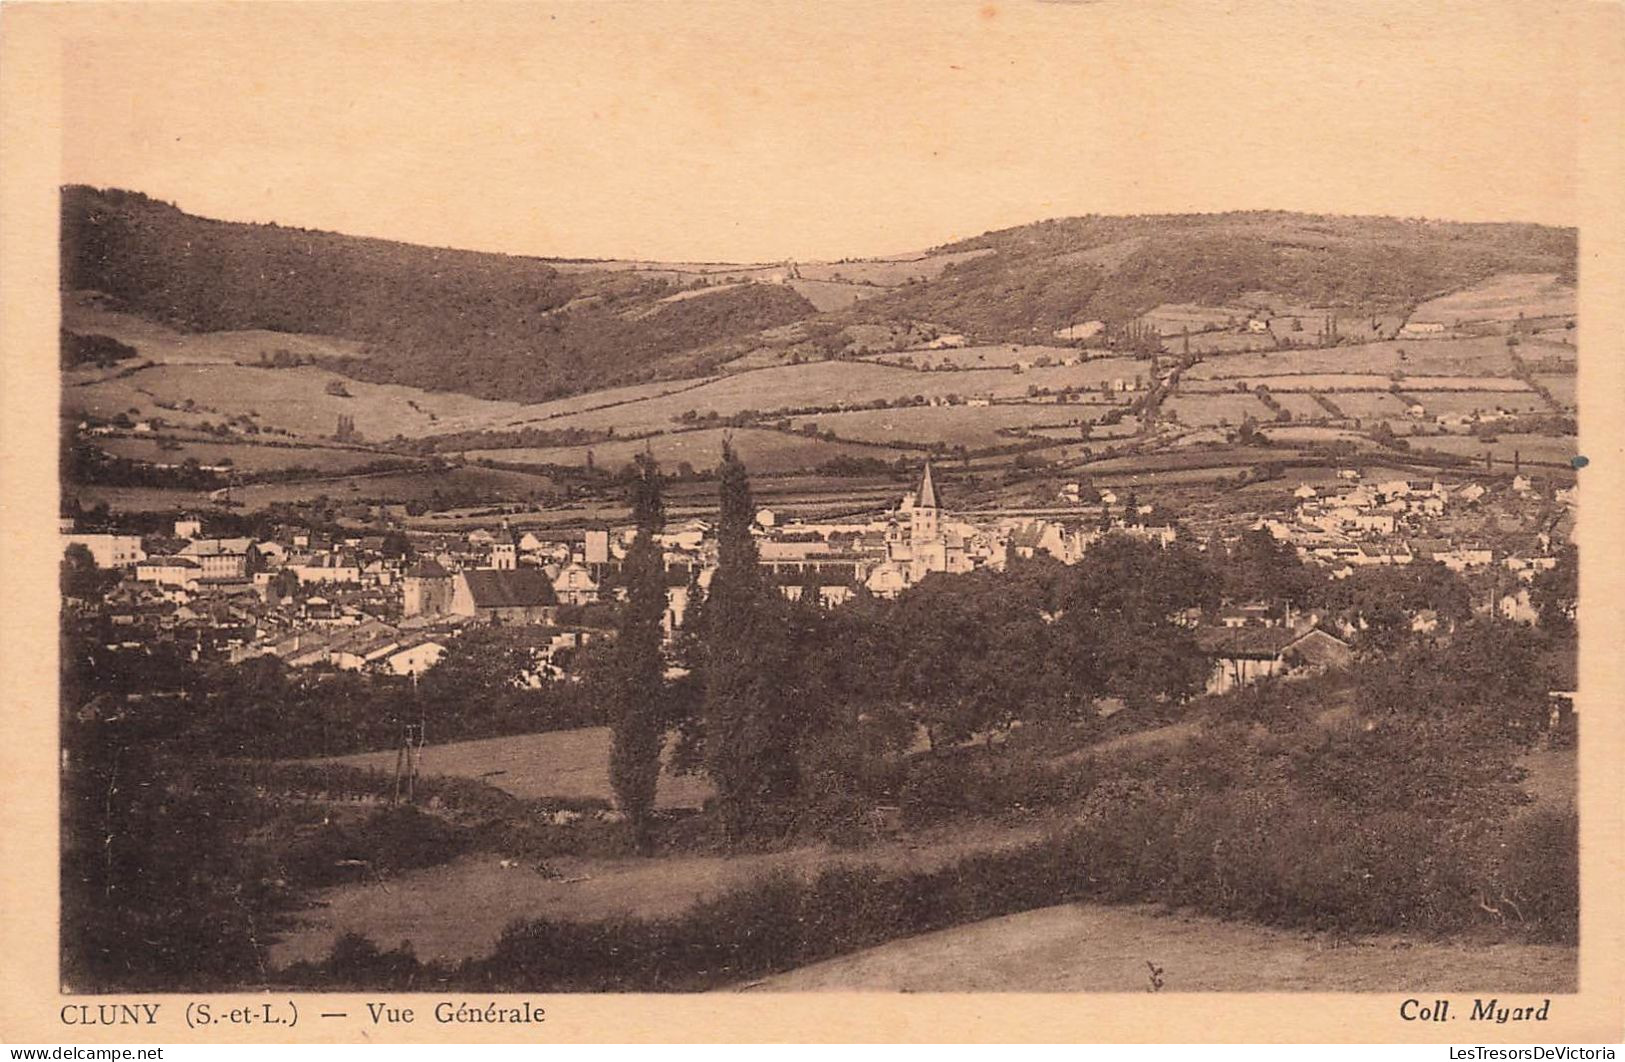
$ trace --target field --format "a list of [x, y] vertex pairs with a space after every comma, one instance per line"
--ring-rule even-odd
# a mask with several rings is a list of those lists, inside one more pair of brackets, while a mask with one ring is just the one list
[[[981, 369], [1010, 368], [1022, 362], [1032, 365], [1042, 358], [1057, 364], [1068, 358], [1080, 358], [1080, 351], [1074, 348], [1037, 345], [1000, 344], [944, 349], [916, 349], [866, 358], [874, 363], [917, 369], [923, 369], [928, 366], [950, 365], [960, 369]], [[1124, 358], [1113, 358], [1121, 367], [1113, 374], [1133, 376], [1135, 371], [1146, 372], [1146, 363]]]
[[[795, 268], [803, 280], [843, 282], [849, 284], [875, 285], [882, 288], [905, 284], [911, 280], [935, 279], [949, 265], [990, 253], [982, 249], [929, 255], [913, 255], [839, 262], [796, 263]], [[691, 282], [699, 277], [716, 278], [728, 283], [728, 278], [762, 280], [786, 273], [785, 263], [658, 262], [637, 260], [549, 260], [548, 265], [563, 272], [606, 271], [636, 271], [652, 277], [661, 277], [681, 283]]]
[[1387, 390], [1392, 382], [1388, 377], [1368, 374], [1295, 373], [1269, 376], [1251, 376], [1222, 379], [1181, 381], [1181, 392], [1200, 393], [1220, 393], [1240, 390], [1243, 384], [1247, 390], [1262, 385], [1275, 392], [1305, 392], [1370, 391]]
[[[526, 800], [547, 797], [594, 798], [614, 802], [608, 771], [610, 732], [606, 726], [432, 745], [423, 750], [421, 773], [427, 776], [448, 776], [478, 779]], [[696, 776], [666, 774], [660, 778], [657, 807], [699, 807], [710, 793], [709, 784]], [[376, 770], [393, 771], [396, 755], [394, 750], [340, 757], [325, 761]]]
[[1577, 377], [1571, 373], [1562, 375], [1543, 375], [1535, 377], [1540, 385], [1546, 388], [1561, 405], [1571, 410], [1577, 409]]
[[890, 448], [829, 441], [765, 429], [710, 428], [690, 431], [675, 431], [639, 440], [624, 440], [569, 447], [482, 449], [467, 451], [463, 456], [472, 462], [483, 459], [523, 464], [544, 464], [581, 467], [587, 465], [589, 453], [595, 467], [616, 470], [631, 463], [638, 452], [650, 451], [668, 472], [684, 461], [697, 470], [713, 469], [719, 461], [723, 439], [729, 438], [753, 473], [773, 474], [816, 467], [836, 457], [877, 458], [891, 462], [906, 452]]
[[1386, 417], [1404, 417], [1407, 403], [1394, 395], [1384, 392], [1328, 394], [1328, 398], [1349, 417], [1363, 420]]
[[1375, 443], [1363, 433], [1331, 427], [1270, 424], [1261, 426], [1261, 430], [1272, 440], [1288, 443], [1297, 442], [1323, 443], [1330, 442], [1349, 442], [1362, 449], [1374, 447]]
[[1073, 904], [1032, 911], [922, 935], [808, 966], [768, 979], [760, 989], [775, 991], [975, 992], [1021, 990], [1039, 992], [1144, 992], [1150, 990], [1148, 960], [1162, 968], [1163, 992], [1347, 991], [1352, 992], [1574, 992], [1577, 980], [1577, 949], [1555, 945], [1453, 943], [1384, 936], [1348, 941], [1147, 908]]
[[1290, 413], [1295, 420], [1316, 420], [1328, 418], [1332, 416], [1307, 393], [1286, 393], [1276, 394], [1272, 393], [1272, 398]]
[[1432, 449], [1480, 460], [1486, 451], [1492, 453], [1498, 465], [1510, 465], [1516, 452], [1523, 462], [1551, 466], [1567, 466], [1578, 451], [1578, 440], [1572, 436], [1517, 435], [1497, 435], [1497, 441], [1493, 443], [1467, 436], [1445, 436], [1420, 439], [1413, 442], [1413, 449]]
[[400, 459], [394, 455], [371, 451], [323, 447], [262, 445], [205, 440], [181, 442], [178, 449], [163, 449], [159, 439], [130, 436], [101, 438], [95, 442], [98, 447], [116, 456], [158, 464], [177, 464], [191, 458], [206, 466], [229, 462], [237, 471], [252, 472], [297, 467], [340, 473], [382, 460]]
[[1515, 366], [1501, 336], [1429, 341], [1395, 341], [1289, 351], [1268, 351], [1213, 357], [1194, 365], [1185, 375], [1185, 379], [1227, 379], [1260, 375], [1306, 373], [1390, 373], [1398, 371], [1411, 375], [1448, 375], [1452, 374], [1511, 375]]
[[1031, 369], [1026, 372], [952, 372], [926, 373], [859, 361], [827, 361], [740, 372], [680, 393], [551, 419], [548, 427], [609, 428], [630, 432], [674, 427], [683, 412], [714, 413], [727, 417], [747, 410], [766, 411], [788, 408], [862, 407], [873, 401], [989, 394], [995, 398], [1025, 398], [1030, 387], [1098, 386], [1103, 379], [1122, 374], [1097, 363]]
[[[974, 449], [994, 447], [1020, 442], [1019, 438], [998, 434], [1001, 427], [1066, 426], [1072, 421], [1088, 421], [1100, 416], [1113, 407], [1101, 405], [1051, 404], [999, 404], [982, 407], [919, 407], [820, 414], [792, 420], [793, 429], [810, 424], [844, 438], [878, 442], [940, 442]], [[1065, 428], [1068, 438], [1076, 438], [1079, 430], [1075, 425]]]
[[338, 935], [354, 930], [381, 942], [411, 939], [419, 958], [465, 958], [488, 954], [512, 919], [546, 917], [580, 922], [631, 916], [658, 917], [676, 916], [694, 904], [778, 870], [809, 876], [836, 864], [877, 866], [891, 872], [928, 870], [952, 864], [976, 852], [993, 851], [1038, 840], [1051, 819], [1014, 824], [976, 822], [920, 831], [855, 851], [814, 844], [785, 851], [734, 855], [682, 854], [656, 858], [562, 857], [546, 861], [559, 877], [542, 877], [527, 866], [503, 868], [495, 856], [469, 856], [442, 866], [404, 873], [388, 880], [328, 889], [318, 894], [318, 905], [272, 948], [274, 964], [325, 957]]
[[1164, 416], [1175, 417], [1181, 423], [1196, 427], [1222, 425], [1239, 425], [1249, 416], [1261, 421], [1270, 419], [1274, 414], [1254, 396], [1237, 392], [1204, 394], [1188, 394], [1180, 392], [1165, 400], [1162, 406]]
[[884, 293], [885, 289], [877, 286], [830, 281], [801, 279], [788, 281], [788, 286], [804, 297], [820, 312], [828, 312], [845, 308], [859, 301]]
[[[517, 403], [492, 401], [461, 395], [355, 381], [315, 367], [273, 369], [221, 364], [159, 365], [124, 378], [63, 389], [64, 410], [107, 418], [126, 412], [133, 418], [162, 417], [167, 423], [194, 426], [249, 413], [256, 425], [304, 436], [325, 436], [334, 433], [339, 415], [353, 416], [357, 431], [369, 439], [388, 439], [398, 434], [410, 437], [487, 427], [513, 419], [524, 408]], [[327, 386], [337, 382], [351, 397], [327, 394]], [[195, 403], [191, 412], [175, 408], [188, 401]]]
[[1547, 403], [1533, 391], [1503, 392], [1469, 391], [1430, 392], [1417, 389], [1407, 392], [1423, 406], [1428, 418], [1443, 414], [1461, 414], [1477, 412], [1490, 412], [1500, 409], [1509, 412], [1540, 412], [1548, 410]]
[[1528, 386], [1524, 381], [1511, 377], [1442, 376], [1406, 376], [1400, 383], [1401, 389], [1408, 391], [1430, 391], [1437, 390], [1505, 393], [1510, 392], [1528, 392]]
[[1522, 317], [1573, 316], [1576, 312], [1576, 291], [1572, 285], [1559, 283], [1555, 274], [1509, 274], [1493, 276], [1479, 284], [1421, 304], [1410, 319], [1417, 322], [1437, 322], [1449, 325], [1459, 322], [1484, 321], [1510, 321]]
[[182, 333], [143, 318], [105, 308], [98, 300], [81, 292], [63, 298], [63, 328], [79, 333], [107, 335], [136, 348], [141, 358], [173, 364], [227, 364], [258, 359], [262, 353], [270, 355], [282, 350], [302, 356], [361, 356], [360, 343], [334, 337], [258, 330], [203, 333]]
[[1216, 306], [1205, 306], [1197, 304], [1170, 304], [1159, 305], [1141, 316], [1138, 320], [1150, 325], [1166, 337], [1178, 337], [1186, 327], [1192, 333], [1229, 328], [1245, 323], [1254, 312], [1253, 308], [1238, 305]]

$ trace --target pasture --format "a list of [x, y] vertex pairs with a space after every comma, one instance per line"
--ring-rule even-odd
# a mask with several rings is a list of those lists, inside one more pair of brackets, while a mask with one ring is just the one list
[[[399, 435], [414, 437], [445, 432], [486, 428], [514, 418], [523, 408], [519, 403], [490, 401], [463, 395], [391, 385], [362, 383], [313, 366], [277, 369], [222, 364], [162, 364], [123, 378], [63, 389], [62, 400], [64, 411], [107, 418], [133, 410], [132, 417], [161, 417], [168, 423], [193, 427], [247, 414], [256, 425], [300, 436], [329, 436], [335, 431], [339, 415], [353, 416], [356, 430], [367, 439], [386, 439]], [[350, 397], [328, 394], [328, 386], [340, 385]], [[190, 410], [181, 408], [188, 400], [194, 404]]]
[[1560, 375], [1540, 375], [1535, 378], [1540, 385], [1546, 388], [1561, 405], [1570, 410], [1577, 409], [1577, 377], [1571, 373]]
[[329, 336], [255, 330], [193, 333], [181, 332], [154, 321], [113, 310], [84, 292], [74, 292], [62, 298], [62, 328], [78, 333], [107, 335], [137, 349], [141, 358], [172, 364], [227, 364], [253, 360], [282, 351], [301, 356], [362, 356], [361, 343]]
[[1498, 410], [1513, 413], [1530, 413], [1547, 411], [1547, 405], [1541, 396], [1531, 391], [1510, 392], [1461, 391], [1435, 392], [1417, 390], [1407, 393], [1422, 405], [1428, 417], [1456, 414], [1490, 413]]
[[1240, 305], [1208, 306], [1186, 303], [1169, 303], [1160, 305], [1140, 316], [1139, 321], [1154, 328], [1165, 337], [1179, 337], [1186, 328], [1193, 334], [1201, 332], [1231, 329], [1244, 324], [1255, 312], [1251, 307]]
[[701, 471], [713, 468], [719, 463], [723, 439], [731, 437], [736, 450], [753, 473], [771, 474], [811, 469], [837, 457], [874, 458], [891, 461], [907, 452], [891, 448], [831, 441], [766, 429], [750, 428], [706, 428], [687, 431], [673, 431], [642, 439], [630, 439], [567, 447], [481, 449], [467, 451], [463, 456], [470, 461], [489, 460], [509, 463], [585, 467], [590, 461], [595, 467], [616, 470], [632, 463], [635, 456], [648, 450], [666, 471], [674, 471], [681, 462]]
[[[424, 747], [419, 772], [425, 776], [442, 776], [475, 779], [527, 800], [551, 797], [613, 801], [608, 765], [611, 739], [608, 726], [480, 739]], [[661, 774], [657, 792], [657, 806], [663, 808], [699, 807], [710, 794], [710, 784], [699, 776], [666, 773]], [[396, 751], [390, 750], [318, 760], [391, 773], [395, 768]]]
[[1368, 420], [1389, 417], [1403, 418], [1406, 414], [1407, 402], [1387, 391], [1375, 391], [1362, 393], [1339, 393], [1326, 395], [1349, 418]]
[[[864, 361], [827, 361], [773, 367], [736, 373], [681, 392], [553, 418], [547, 426], [635, 432], [672, 429], [687, 410], [700, 414], [714, 412], [725, 418], [749, 410], [764, 412], [797, 408], [832, 409], [865, 407], [878, 398], [889, 401], [988, 395], [993, 398], [1025, 398], [1030, 388], [1100, 387], [1101, 382], [1124, 374], [1121, 367], [1103, 361], [1032, 369], [1025, 372], [920, 372]], [[1140, 362], [1142, 373], [1149, 367]]]
[[396, 455], [372, 451], [327, 447], [277, 446], [207, 440], [186, 440], [173, 449], [164, 448], [165, 440], [139, 436], [122, 436], [97, 439], [96, 445], [114, 456], [157, 464], [178, 464], [190, 458], [205, 466], [228, 464], [240, 471], [249, 473], [297, 467], [340, 473], [382, 460], [400, 458]]
[[1330, 414], [1307, 393], [1287, 393], [1277, 394], [1271, 393], [1274, 401], [1289, 412], [1294, 420], [1317, 420], [1329, 418]]
[[[1061, 364], [1065, 359], [1082, 357], [1081, 352], [1075, 348], [1038, 345], [997, 344], [943, 349], [917, 348], [895, 353], [872, 356], [866, 360], [876, 363], [921, 370], [946, 365], [961, 369], [1009, 369], [1021, 363], [1031, 366], [1042, 360], [1054, 364]], [[1131, 362], [1133, 359], [1110, 359], [1119, 362]], [[1141, 362], [1139, 371], [1145, 372], [1145, 364]]]
[[1417, 439], [1412, 447], [1430, 449], [1481, 460], [1486, 452], [1490, 453], [1498, 466], [1509, 466], [1517, 453], [1520, 460], [1526, 464], [1566, 467], [1578, 451], [1578, 439], [1574, 436], [1557, 436], [1518, 434], [1497, 435], [1494, 443], [1469, 436], [1440, 436]]
[[1175, 419], [1180, 423], [1195, 427], [1240, 425], [1247, 417], [1262, 421], [1273, 418], [1273, 412], [1253, 395], [1239, 392], [1186, 393], [1182, 390], [1164, 401], [1161, 408], [1163, 416]]
[[1411, 320], [1417, 322], [1435, 322], [1452, 325], [1458, 322], [1487, 321], [1510, 321], [1522, 317], [1573, 316], [1577, 311], [1576, 288], [1572, 285], [1559, 282], [1555, 274], [1530, 274], [1508, 273], [1493, 276], [1478, 284], [1421, 304], [1413, 312]]
[[1390, 373], [1398, 371], [1411, 375], [1511, 375], [1516, 368], [1501, 336], [1429, 341], [1394, 341], [1288, 351], [1266, 351], [1212, 358], [1199, 363], [1186, 372], [1184, 379], [1228, 379], [1275, 374], [1320, 373]]
[[1250, 390], [1261, 385], [1273, 392], [1304, 392], [1375, 391], [1388, 389], [1392, 382], [1387, 376], [1347, 373], [1292, 373], [1269, 376], [1240, 376], [1232, 378], [1181, 382], [1181, 392], [1204, 393]]
[[1076, 423], [1096, 419], [1112, 407], [1100, 405], [1022, 403], [984, 406], [917, 407], [843, 412], [795, 418], [791, 426], [799, 431], [803, 425], [814, 425], [817, 429], [831, 431], [841, 438], [880, 442], [915, 442], [927, 445], [938, 442], [978, 449], [1009, 445], [1020, 439], [1000, 433], [1000, 429], [1051, 426], [1065, 429], [1073, 439], [1079, 435]]
[[1149, 991], [1146, 955], [1155, 955], [1169, 992], [1471, 992], [1492, 985], [1499, 991], [1536, 994], [1576, 990], [1577, 950], [1569, 946], [1515, 943], [1479, 944], [1380, 936], [1351, 941], [1139, 906], [1068, 904], [991, 919], [903, 939], [773, 976], [751, 990], [775, 992], [999, 992], [1018, 984], [1024, 991], [1138, 993]]
[[1454, 376], [1405, 376], [1400, 382], [1401, 389], [1409, 392], [1428, 391], [1454, 391], [1507, 393], [1514, 392], [1529, 392], [1526, 382], [1514, 377]]
[[885, 289], [877, 286], [822, 280], [789, 280], [787, 285], [810, 302], [818, 312], [829, 312], [846, 308], [862, 300], [884, 293]]

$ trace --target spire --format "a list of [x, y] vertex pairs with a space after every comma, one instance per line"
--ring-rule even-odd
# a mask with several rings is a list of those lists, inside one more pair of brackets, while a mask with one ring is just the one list
[[926, 508], [937, 509], [941, 507], [939, 503], [933, 480], [930, 463], [928, 459], [925, 464], [922, 478], [915, 502], [916, 508]]

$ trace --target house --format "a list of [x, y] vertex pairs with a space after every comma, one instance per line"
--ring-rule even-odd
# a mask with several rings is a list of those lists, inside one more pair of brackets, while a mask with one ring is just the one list
[[908, 584], [908, 580], [905, 572], [901, 565], [887, 560], [875, 566], [870, 572], [864, 584], [870, 593], [879, 598], [895, 598]]
[[1411, 564], [1413, 557], [1407, 545], [1402, 543], [1361, 543], [1358, 554], [1350, 558], [1353, 563], [1363, 565], [1400, 565]]
[[396, 648], [383, 658], [385, 664], [392, 673], [402, 676], [416, 676], [436, 665], [446, 653], [446, 646], [439, 642], [430, 640], [419, 642]]
[[97, 566], [102, 569], [132, 567], [146, 557], [140, 536], [99, 533], [73, 533], [62, 536], [64, 552], [71, 545], [81, 545], [90, 552]]
[[1420, 321], [1408, 321], [1400, 330], [1398, 334], [1402, 337], [1413, 336], [1435, 336], [1443, 334], [1447, 329], [1442, 322]]
[[174, 538], [188, 540], [202, 537], [202, 524], [200, 519], [193, 517], [188, 517], [175, 520], [173, 527]]
[[455, 576], [450, 613], [471, 618], [479, 622], [494, 623], [545, 624], [555, 621], [559, 602], [547, 572], [528, 568], [509, 570], [485, 569], [464, 570]]
[[287, 569], [294, 574], [301, 584], [355, 584], [361, 582], [361, 568], [352, 558], [337, 554], [324, 554], [313, 563], [289, 565]]
[[199, 564], [201, 571], [201, 578], [205, 580], [231, 580], [248, 578], [256, 555], [254, 541], [248, 537], [223, 539], [194, 539], [181, 549], [180, 555], [191, 558]]
[[1221, 694], [1267, 677], [1282, 675], [1294, 670], [1320, 670], [1346, 666], [1352, 659], [1352, 651], [1347, 643], [1319, 627], [1298, 631], [1285, 627], [1205, 627], [1196, 632], [1197, 645], [1212, 659], [1213, 667], [1205, 687], [1208, 694]]
[[584, 561], [590, 565], [599, 565], [606, 564], [609, 559], [609, 533], [607, 529], [589, 529], [585, 532], [584, 547]]
[[561, 570], [551, 583], [552, 590], [559, 602], [572, 605], [582, 605], [594, 603], [599, 600], [599, 584], [585, 564], [578, 560], [573, 560]]
[[190, 558], [181, 556], [152, 556], [136, 563], [136, 579], [143, 582], [151, 582], [161, 585], [184, 587], [196, 584], [202, 574], [200, 565]]

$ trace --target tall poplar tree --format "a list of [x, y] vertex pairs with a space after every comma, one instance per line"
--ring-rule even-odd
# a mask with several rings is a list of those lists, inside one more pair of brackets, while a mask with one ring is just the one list
[[797, 784], [794, 719], [783, 690], [791, 657], [786, 650], [785, 620], [779, 600], [765, 584], [758, 563], [758, 551], [751, 530], [754, 510], [747, 471], [730, 444], [725, 444], [720, 469], [719, 558], [705, 605], [706, 687], [704, 705], [706, 764], [717, 791], [717, 806], [726, 840], [734, 844], [773, 825], [794, 797]]
[[665, 522], [658, 464], [647, 454], [639, 454], [631, 493], [636, 532], [624, 563], [627, 596], [621, 611], [613, 657], [613, 739], [609, 772], [618, 804], [628, 821], [640, 852], [648, 849], [664, 733], [664, 667], [662, 648], [666, 595], [663, 555], [656, 538]]

